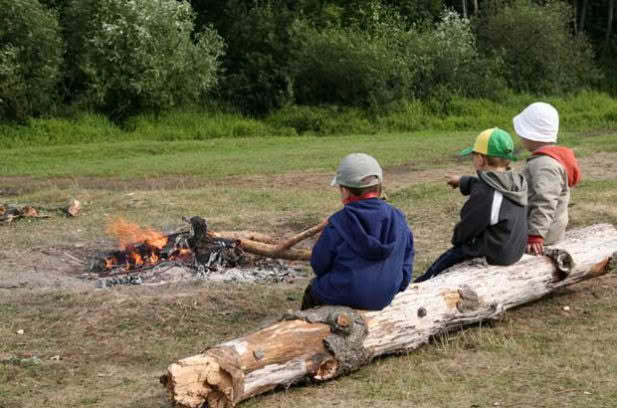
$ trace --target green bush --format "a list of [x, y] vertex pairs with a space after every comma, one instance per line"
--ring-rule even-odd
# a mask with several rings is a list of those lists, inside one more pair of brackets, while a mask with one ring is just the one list
[[581, 33], [577, 36], [571, 35], [569, 26], [573, 18], [573, 9], [564, 2], [552, 0], [539, 4], [525, 0], [514, 0], [510, 4], [498, 2], [496, 7], [489, 8], [486, 14], [477, 21], [477, 35], [479, 48], [487, 55], [493, 56], [497, 55], [503, 59], [505, 76], [511, 88], [518, 91], [541, 93], [557, 93], [577, 90], [592, 84], [599, 76], [599, 71], [594, 67], [592, 47]]
[[290, 44], [288, 29], [295, 18], [294, 13], [285, 7], [268, 1], [256, 3], [253, 7], [246, 9], [237, 4], [229, 21], [229, 26], [225, 28], [225, 39], [228, 46], [228, 53], [225, 58], [223, 66], [225, 72], [218, 89], [219, 97], [242, 112], [255, 115], [262, 115], [293, 102], [293, 83], [289, 72]]
[[353, 28], [341, 28], [335, 27], [318, 30], [299, 23], [294, 28], [295, 32], [296, 50], [294, 61], [295, 96], [298, 103], [305, 104], [315, 104], [324, 103], [366, 107], [377, 107], [407, 96], [412, 83], [413, 73], [409, 64], [397, 53], [398, 49], [392, 38], [386, 35], [376, 35]]
[[60, 34], [58, 21], [55, 14], [41, 6], [37, 0], [0, 0], [0, 70], [0, 119], [24, 120], [29, 116], [49, 113], [56, 101], [56, 87], [59, 79], [62, 60], [63, 44]]
[[186, 1], [166, 0], [73, 0], [67, 8], [64, 20], [68, 43], [68, 91], [77, 96], [77, 102], [100, 109], [116, 118], [144, 111], [159, 111], [196, 102], [217, 82], [217, 71], [224, 46], [221, 38], [215, 31], [207, 28], [193, 37], [193, 25], [194, 15], [190, 6]]

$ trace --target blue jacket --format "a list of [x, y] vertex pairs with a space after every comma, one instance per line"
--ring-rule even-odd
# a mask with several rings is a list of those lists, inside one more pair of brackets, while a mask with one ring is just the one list
[[352, 202], [329, 218], [329, 222], [314, 246], [311, 259], [311, 265], [317, 277], [311, 283], [312, 295], [325, 304], [343, 305], [366, 310], [379, 310], [389, 305], [397, 293], [406, 289], [411, 279], [414, 253], [412, 233], [402, 212], [382, 200], [376, 198]]

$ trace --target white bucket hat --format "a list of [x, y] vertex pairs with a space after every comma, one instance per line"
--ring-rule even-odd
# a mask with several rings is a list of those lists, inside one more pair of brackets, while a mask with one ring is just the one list
[[336, 174], [331, 183], [330, 186], [338, 185], [355, 188], [364, 188], [382, 183], [383, 177], [382, 170], [376, 159], [369, 155], [364, 153], [353, 153], [344, 157], [341, 161], [337, 169]]
[[533, 141], [552, 143], [556, 142], [559, 128], [559, 116], [557, 110], [550, 104], [542, 102], [537, 102], [530, 105], [526, 108], [518, 115], [513, 118], [513, 123], [515, 131], [520, 137]]

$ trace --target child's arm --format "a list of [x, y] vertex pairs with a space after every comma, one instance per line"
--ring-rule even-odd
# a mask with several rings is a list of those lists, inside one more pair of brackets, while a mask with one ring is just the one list
[[335, 255], [335, 250], [338, 245], [339, 237], [335, 230], [331, 225], [327, 225], [322, 232], [313, 248], [310, 262], [315, 274], [319, 276], [328, 272], [331, 268]]
[[489, 226], [491, 210], [493, 190], [488, 186], [478, 182], [478, 179], [474, 177], [461, 177], [459, 186], [461, 191], [464, 195], [469, 195], [469, 199], [465, 203], [460, 212], [461, 220], [455, 227], [452, 239], [453, 246], [460, 246], [472, 240]]
[[447, 175], [446, 177], [445, 175], [446, 183], [447, 184], [454, 189], [455, 188], [459, 187], [461, 177], [457, 175]]

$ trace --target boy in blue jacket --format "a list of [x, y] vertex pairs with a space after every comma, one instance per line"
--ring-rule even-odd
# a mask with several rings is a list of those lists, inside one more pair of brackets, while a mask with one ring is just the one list
[[397, 293], [405, 290], [410, 283], [414, 254], [412, 233], [402, 212], [380, 199], [382, 180], [382, 169], [374, 158], [364, 153], [353, 153], [343, 158], [332, 181], [331, 186], [338, 185], [344, 207], [329, 218], [328, 223], [312, 250], [311, 265], [316, 275], [306, 289], [302, 304], [302, 310], [322, 305], [341, 305], [363, 310], [380, 310], [389, 305]]

